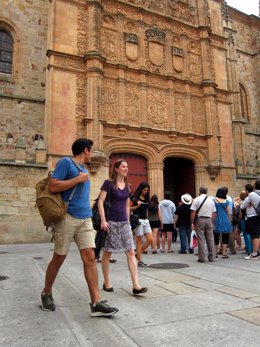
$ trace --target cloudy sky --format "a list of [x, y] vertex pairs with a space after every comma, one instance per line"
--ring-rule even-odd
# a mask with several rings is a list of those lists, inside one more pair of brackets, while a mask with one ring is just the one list
[[226, 1], [228, 5], [237, 9], [242, 12], [249, 14], [253, 14], [257, 16], [259, 16], [259, 11], [258, 6], [259, 0], [226, 0]]

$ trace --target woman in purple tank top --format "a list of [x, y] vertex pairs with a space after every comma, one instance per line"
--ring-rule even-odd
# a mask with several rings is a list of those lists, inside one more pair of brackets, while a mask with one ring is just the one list
[[[105, 230], [107, 234], [103, 251], [102, 262], [102, 268], [104, 279], [103, 289], [109, 292], [113, 292], [114, 290], [111, 284], [109, 273], [109, 264], [110, 258], [113, 252], [119, 252], [124, 251], [127, 257], [128, 267], [131, 277], [133, 285], [133, 295], [144, 293], [148, 290], [146, 287], [141, 287], [138, 281], [137, 263], [135, 258], [133, 237], [129, 220], [130, 210], [130, 191], [127, 180], [128, 167], [126, 161], [122, 159], [118, 159], [114, 165], [111, 180], [105, 180], [101, 188], [101, 191], [98, 203], [98, 207], [101, 220], [101, 229]], [[110, 203], [108, 222], [105, 218], [104, 207], [104, 202], [109, 191]]]

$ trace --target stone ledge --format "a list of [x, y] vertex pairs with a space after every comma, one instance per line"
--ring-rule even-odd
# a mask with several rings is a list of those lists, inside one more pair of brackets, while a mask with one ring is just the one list
[[18, 163], [12, 160], [6, 160], [0, 159], [0, 166], [11, 166], [20, 167], [24, 167], [31, 168], [29, 167], [38, 168], [48, 169], [48, 163], [40, 164], [34, 162], [30, 162]]

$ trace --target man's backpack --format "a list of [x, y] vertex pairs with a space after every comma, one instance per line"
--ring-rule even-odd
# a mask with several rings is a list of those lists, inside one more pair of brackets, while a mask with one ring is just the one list
[[54, 193], [50, 193], [48, 189], [48, 184], [52, 175], [49, 172], [49, 176], [40, 181], [36, 185], [36, 204], [43, 221], [44, 225], [45, 225], [47, 230], [50, 228], [54, 228], [55, 224], [59, 223], [65, 216], [67, 209], [68, 204], [62, 200], [61, 194], [60, 192]]
[[[46, 227], [46, 230], [52, 232], [56, 224], [63, 220], [67, 211], [68, 205], [72, 199], [75, 192], [77, 186], [74, 187], [71, 193], [67, 202], [64, 202], [61, 196], [61, 192], [50, 193], [48, 189], [48, 184], [51, 178], [51, 171], [48, 176], [40, 181], [36, 185], [36, 205], [42, 218], [43, 222]], [[79, 170], [81, 170], [76, 163], [72, 160]]]

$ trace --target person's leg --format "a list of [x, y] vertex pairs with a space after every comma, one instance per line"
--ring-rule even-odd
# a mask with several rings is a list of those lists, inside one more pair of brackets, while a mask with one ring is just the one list
[[54, 252], [53, 257], [48, 266], [47, 269], [45, 277], [45, 286], [43, 290], [44, 293], [47, 294], [52, 294], [52, 287], [58, 273], [58, 272], [66, 257], [66, 253], [65, 255], [58, 255], [58, 254]]
[[204, 223], [202, 219], [198, 218], [194, 226], [197, 235], [198, 243], [198, 261], [205, 262], [205, 249], [204, 242], [205, 244], [204, 227]]
[[222, 233], [222, 242], [223, 240], [222, 249], [222, 257], [225, 258], [227, 257], [227, 246], [229, 242], [229, 236], [228, 232], [226, 235], [226, 233]]
[[217, 258], [218, 252], [218, 250], [220, 235], [221, 234], [215, 231], [214, 232], [214, 236], [215, 252]]
[[162, 231], [162, 241], [161, 239], [162, 247], [162, 252], [166, 251], [165, 250], [165, 246], [166, 232]]
[[143, 236], [142, 235], [138, 236], [140, 235], [136, 235], [136, 249], [137, 259], [139, 263], [142, 261], [142, 240]]
[[142, 253], [150, 246], [148, 245], [152, 245], [153, 239], [152, 233], [145, 233], [145, 236], [146, 240], [144, 244], [142, 245], [141, 249]]
[[160, 250], [161, 244], [161, 231], [159, 227], [157, 235], [157, 250]]
[[155, 251], [156, 251], [157, 240], [158, 234], [158, 228], [152, 228], [152, 238], [153, 236], [152, 245], [152, 250]]
[[214, 247], [213, 234], [213, 227], [211, 218], [207, 218], [205, 222], [205, 225], [204, 230], [205, 236], [208, 252], [208, 258], [210, 261], [214, 261], [215, 255]]
[[131, 251], [126, 251], [125, 253], [127, 257], [128, 268], [130, 273], [133, 286], [134, 289], [140, 289], [141, 287], [138, 281], [138, 275], [137, 266], [135, 258], [135, 255], [133, 250], [129, 250]]
[[253, 253], [256, 254], [258, 253], [259, 247], [259, 237], [254, 237], [256, 238], [252, 238]]
[[171, 252], [172, 236], [172, 231], [167, 231], [167, 240], [168, 248], [168, 252]]
[[98, 286], [98, 274], [96, 265], [94, 249], [90, 248], [86, 249], [81, 249], [80, 252], [81, 257], [83, 264], [85, 278], [88, 286], [92, 304], [95, 304], [100, 301], [100, 296]]
[[231, 233], [229, 235], [229, 246], [231, 254], [236, 254], [235, 243], [235, 231], [233, 229], [233, 225], [231, 225], [232, 229]]
[[180, 242], [181, 249], [180, 250], [181, 253], [186, 253], [186, 230], [185, 226], [179, 226], [179, 230]]
[[102, 269], [104, 280], [104, 284], [105, 288], [111, 288], [112, 286], [110, 280], [109, 271], [109, 267], [111, 255], [111, 252], [103, 251], [102, 260]]

